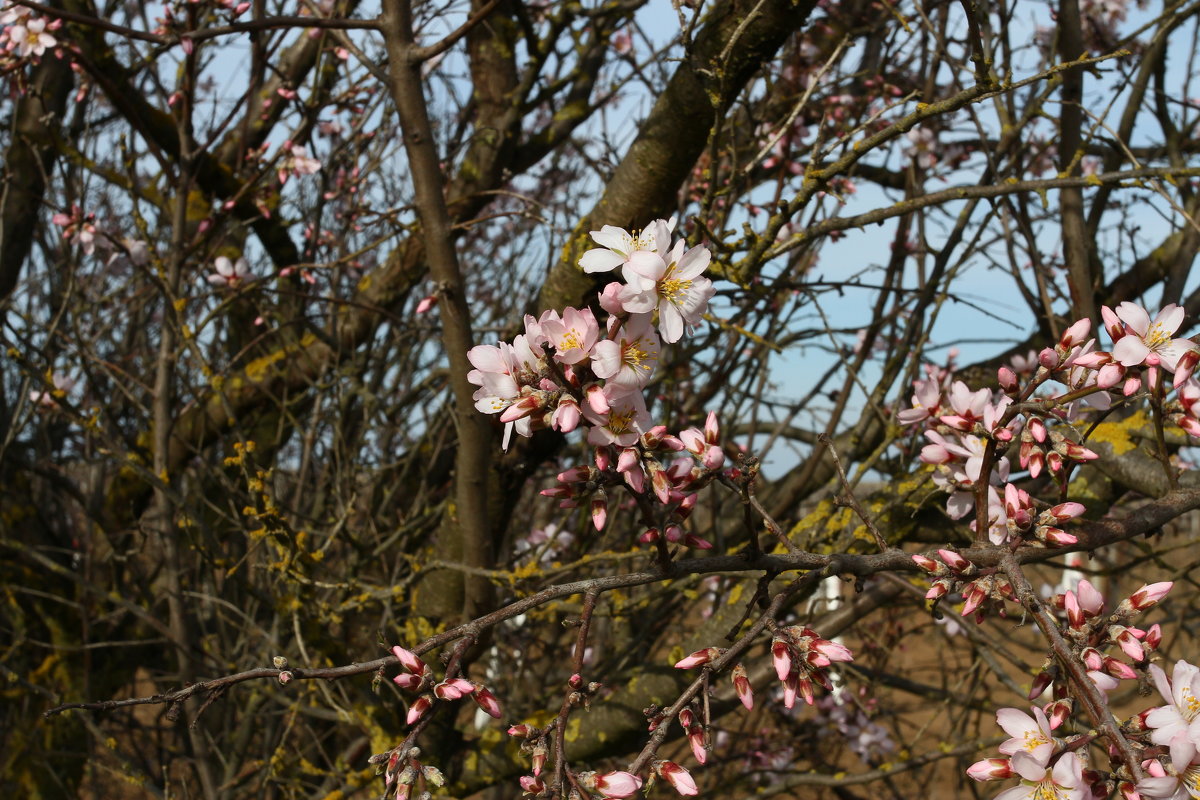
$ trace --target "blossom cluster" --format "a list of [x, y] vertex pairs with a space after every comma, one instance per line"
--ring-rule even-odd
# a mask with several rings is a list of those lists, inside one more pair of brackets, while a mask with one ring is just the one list
[[[1191, 692], [1198, 670], [1182, 661], [1176, 667], [1174, 688], [1158, 666], [1145, 663], [1163, 637], [1157, 624], [1145, 630], [1131, 626], [1132, 617], [1156, 605], [1173, 588], [1169, 581], [1143, 586], [1108, 612], [1103, 595], [1087, 580], [1080, 580], [1076, 588], [1053, 597], [1053, 604], [1062, 612], [1061, 632], [1074, 658], [1079, 660], [1096, 692], [1104, 698], [1123, 681], [1139, 678], [1137, 667], [1147, 669], [1168, 705], [1149, 709], [1123, 727], [1155, 745], [1168, 745], [1169, 753], [1149, 751], [1141, 741], [1145, 757], [1141, 765], [1149, 777], [1135, 784], [1125, 780], [1118, 789], [1124, 798], [1187, 798], [1180, 782], [1186, 782], [1189, 769], [1200, 775], [1196, 749], [1200, 742], [1200, 721], [1193, 730], [1191, 723], [1200, 709]], [[1001, 756], [980, 760], [966, 771], [978, 782], [1020, 777], [1021, 784], [999, 793], [995, 800], [1079, 800], [1091, 796], [1108, 796], [1099, 784], [1101, 776], [1090, 769], [1078, 751], [1094, 734], [1062, 738], [1054, 736], [1075, 709], [1070, 686], [1062, 670], [1048, 661], [1033, 683], [1028, 697], [1033, 701], [1050, 689], [1051, 699], [1045, 705], [1032, 707], [1029, 713], [1011, 707], [998, 710], [996, 723], [1011, 737], [999, 746]], [[1114, 646], [1134, 662], [1134, 667], [1105, 652]]]
[[[1067, 327], [1057, 344], [998, 368], [998, 389], [972, 389], [943, 370], [929, 370], [926, 378], [915, 381], [911, 407], [898, 411], [897, 421], [906, 426], [920, 426], [926, 442], [919, 459], [934, 467], [933, 482], [949, 494], [946, 509], [952, 519], [963, 519], [974, 507], [978, 482], [987, 482], [987, 531], [992, 543], [1021, 542], [1051, 546], [1070, 544], [1075, 540], [1057, 525], [1084, 512], [1080, 504], [1058, 504], [1048, 517], [1028, 494], [1008, 483], [1015, 455], [1019, 468], [1035, 479], [1044, 473], [1060, 479], [1076, 464], [1095, 460], [1099, 455], [1087, 446], [1074, 423], [1080, 420], [1084, 405], [1107, 411], [1117, 397], [1151, 396], [1163, 401], [1164, 419], [1200, 439], [1200, 384], [1190, 376], [1200, 361], [1200, 349], [1189, 340], [1173, 337], [1185, 318], [1182, 307], [1166, 305], [1153, 319], [1143, 307], [1126, 301], [1114, 308], [1101, 308], [1105, 331], [1112, 342], [1110, 350], [1099, 350], [1088, 319], [1080, 320]], [[1173, 399], [1167, 398], [1163, 371], [1173, 374], [1172, 387], [1178, 391]]]
[[525, 330], [511, 342], [476, 346], [467, 354], [474, 368], [467, 378], [479, 388], [474, 397], [477, 409], [485, 413], [497, 413], [506, 425], [505, 446], [513, 430], [526, 437], [537, 427], [569, 432], [584, 423], [589, 429], [589, 444], [631, 447], [649, 428], [649, 417], [642, 390], [651, 379], [662, 341], [674, 343], [699, 322], [715, 290], [709, 280], [701, 275], [711, 261], [709, 251], [700, 245], [686, 249], [682, 239], [671, 244], [672, 222], [657, 220], [638, 235], [608, 225], [590, 235], [601, 246], [585, 252], [579, 264], [587, 273], [609, 272], [620, 266], [625, 282], [609, 282], [599, 296], [599, 306], [608, 316], [603, 332], [592, 308], [547, 311], [539, 318], [525, 317]]
[[453, 701], [470, 695], [482, 710], [496, 719], [501, 716], [500, 706], [495, 696], [485, 687], [464, 678], [444, 679], [436, 683], [429, 666], [414, 653], [400, 646], [395, 646], [391, 650], [405, 670], [392, 679], [402, 689], [420, 694], [418, 698], [410, 704], [405, 723], [411, 725], [419, 720], [432, 707], [434, 700]]

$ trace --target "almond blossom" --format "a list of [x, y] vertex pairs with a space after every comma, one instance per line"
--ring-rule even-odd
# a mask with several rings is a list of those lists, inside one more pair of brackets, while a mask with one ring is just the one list
[[608, 412], [598, 412], [589, 405], [583, 408], [584, 415], [593, 426], [588, 435], [588, 443], [597, 446], [612, 444], [621, 447], [628, 447], [637, 442], [642, 433], [650, 427], [650, 418], [643, 395], [638, 391], [625, 390], [621, 387], [605, 387], [603, 394], [608, 406]]
[[1177, 763], [1188, 763], [1195, 757], [1200, 740], [1200, 668], [1180, 659], [1174, 667], [1172, 677], [1169, 681], [1162, 669], [1152, 663], [1149, 668], [1154, 684], [1167, 704], [1154, 709], [1145, 717], [1145, 723], [1152, 731], [1150, 738], [1153, 743], [1170, 747], [1172, 759]]
[[38, 17], [26, 20], [11, 26], [8, 31], [8, 37], [9, 41], [7, 47], [10, 51], [15, 48], [19, 57], [42, 56], [48, 48], [56, 47], [57, 43], [56, 38], [50, 34], [45, 32], [47, 22], [45, 18]]
[[289, 154], [285, 156], [277, 172], [278, 178], [281, 184], [285, 183], [291, 175], [301, 175], [314, 174], [320, 170], [321, 166], [320, 161], [309, 156], [307, 147], [300, 145], [295, 145], [288, 148]]
[[235, 287], [250, 275], [249, 265], [243, 257], [239, 257], [235, 262], [224, 256], [219, 256], [214, 261], [214, 272], [206, 276], [206, 280], [212, 285], [229, 288]]
[[650, 314], [633, 314], [621, 323], [615, 321], [610, 327], [609, 338], [597, 342], [592, 352], [592, 369], [597, 377], [606, 380], [608, 385], [620, 385], [632, 388], [644, 387], [652, 375], [659, 353], [659, 339], [652, 329], [652, 319]]
[[591, 249], [584, 253], [580, 260], [580, 265], [586, 273], [608, 272], [626, 263], [633, 253], [640, 251], [665, 254], [670, 246], [670, 238], [675, 222], [673, 218], [669, 220], [655, 219], [643, 231], [631, 233], [625, 229], [610, 225], [603, 225], [600, 231], [590, 231], [590, 237], [602, 247]]
[[624, 272], [628, 285], [621, 290], [620, 297], [624, 309], [631, 313], [657, 312], [659, 333], [667, 343], [678, 342], [686, 328], [698, 324], [715, 292], [712, 282], [700, 274], [710, 265], [711, 253], [700, 244], [684, 251], [685, 243], [680, 239], [666, 257], [650, 251], [639, 251], [632, 254], [626, 265]]
[[1023, 778], [1021, 785], [1006, 790], [997, 795], [993, 800], [1083, 800], [1085, 793], [1081, 759], [1073, 752], [1064, 753], [1051, 768], [1039, 761], [1027, 751], [1018, 751], [1011, 759], [1011, 768]]
[[1173, 760], [1168, 769], [1157, 759], [1150, 760], [1143, 765], [1148, 775], [1136, 784], [1136, 789], [1142, 797], [1157, 800], [1192, 800], [1200, 796], [1200, 766], [1194, 757], [1189, 761], [1181, 762]]
[[1161, 309], [1152, 322], [1146, 310], [1139, 305], [1127, 301], [1120, 304], [1113, 313], [1124, 325], [1123, 335], [1114, 338], [1112, 357], [1123, 366], [1130, 367], [1145, 364], [1150, 367], [1161, 365], [1173, 373], [1180, 357], [1194, 346], [1189, 339], [1171, 337], [1183, 322], [1185, 313], [1183, 308], [1174, 304], [1170, 304]]
[[586, 308], [582, 310], [568, 307], [564, 311], [561, 318], [547, 320], [541, 327], [556, 351], [554, 358], [558, 362], [566, 364], [576, 364], [588, 358], [599, 337], [599, 326], [591, 310]]
[[997, 723], [1011, 738], [1000, 745], [998, 749], [1003, 754], [1011, 756], [1019, 752], [1027, 753], [1044, 767], [1048, 762], [1054, 750], [1054, 741], [1049, 721], [1041, 708], [1032, 707], [1033, 717], [1015, 708], [1002, 708], [996, 714]]

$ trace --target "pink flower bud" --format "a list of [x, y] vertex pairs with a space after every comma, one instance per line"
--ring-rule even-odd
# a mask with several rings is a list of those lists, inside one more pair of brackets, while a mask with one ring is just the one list
[[1102, 389], [1109, 389], [1121, 382], [1124, 376], [1125, 368], [1120, 363], [1109, 363], [1100, 368], [1097, 375], [1096, 385]]
[[532, 776], [520, 776], [519, 783], [526, 794], [535, 795], [540, 795], [544, 793], [546, 788], [544, 783], [540, 778]]
[[1050, 515], [1058, 522], [1063, 522], [1081, 515], [1086, 509], [1081, 503], [1075, 502], [1065, 502], [1052, 507], [1049, 511]]
[[399, 646], [394, 646], [391, 651], [401, 663], [404, 668], [410, 672], [417, 675], [423, 675], [428, 669], [427, 665], [420, 658], [410, 651]]
[[621, 799], [630, 797], [639, 791], [642, 785], [642, 780], [628, 772], [615, 771], [596, 777], [596, 787], [605, 797]]
[[1132, 680], [1137, 678], [1137, 673], [1129, 666], [1112, 657], [1106, 657], [1104, 660], [1104, 671], [1116, 678], [1124, 680]]
[[772, 656], [778, 679], [782, 681], [786, 680], [791, 670], [791, 647], [784, 641], [776, 637], [772, 643]]
[[1040, 444], [1046, 440], [1047, 432], [1044, 421], [1038, 417], [1033, 417], [1028, 421], [1027, 429], [1032, 437]]
[[1064, 333], [1059, 344], [1064, 350], [1068, 351], [1084, 342], [1087, 338], [1090, 332], [1091, 326], [1091, 319], [1085, 318], [1077, 321], [1070, 326]]
[[660, 761], [655, 766], [655, 771], [675, 789], [682, 796], [694, 796], [698, 794], [698, 789], [694, 780], [686, 769], [671, 761]]
[[947, 566], [956, 571], [962, 572], [971, 567], [971, 563], [958, 553], [952, 550], [946, 549], [939, 549], [937, 552]]
[[1145, 647], [1150, 650], [1154, 650], [1158, 648], [1162, 640], [1162, 632], [1159, 624], [1155, 622], [1148, 630], [1143, 640]]
[[1019, 392], [1019, 381], [1015, 372], [1007, 366], [1001, 366], [997, 372], [997, 378], [1001, 389], [1011, 394]]
[[659, 530], [655, 528], [650, 528], [639, 535], [639, 541], [645, 544], [650, 544], [658, 540], [660, 536]]
[[1101, 306], [1101, 312], [1102, 320], [1106, 331], [1114, 343], [1125, 335], [1125, 329], [1124, 324], [1112, 309], [1107, 306]]
[[411, 725], [421, 718], [429, 709], [432, 705], [432, 701], [428, 695], [422, 695], [410, 705], [406, 719], [406, 724]]
[[1006, 779], [1013, 775], [1009, 759], [1005, 758], [988, 758], [975, 763], [966, 770], [966, 774], [973, 779], [981, 782], [986, 781]]
[[748, 679], [747, 672], [743, 665], [739, 663], [732, 670], [731, 677], [735, 690], [739, 699], [747, 710], [753, 709], [753, 693], [751, 685]]
[[1066, 611], [1069, 624], [1072, 628], [1078, 629], [1082, 629], [1084, 624], [1084, 616], [1074, 592], [1069, 590], [1064, 594], [1064, 607]]
[[1051, 348], [1043, 348], [1038, 355], [1038, 360], [1041, 365], [1048, 369], [1054, 369], [1059, 365], [1061, 358], [1057, 352]]
[[688, 669], [708, 663], [720, 657], [723, 652], [722, 648], [714, 647], [709, 647], [694, 652], [690, 655], [676, 662], [674, 666], [678, 669]]
[[470, 681], [460, 678], [442, 681], [434, 686], [434, 693], [437, 698], [444, 700], [456, 700], [474, 692], [476, 687]]
[[941, 563], [922, 554], [913, 554], [910, 558], [923, 570], [932, 574], [936, 574], [944, 567]]
[[1048, 719], [1050, 729], [1054, 730], [1061, 726], [1064, 721], [1069, 717], [1073, 707], [1073, 701], [1069, 699], [1060, 699], [1047, 704], [1043, 710]]
[[498, 699], [485, 686], [477, 686], [472, 696], [478, 705], [484, 712], [497, 719], [501, 719], [502, 711]]
[[1042, 670], [1035, 678], [1031, 686], [1030, 692], [1027, 696], [1031, 701], [1043, 694], [1053, 681], [1054, 675], [1053, 670]]
[[611, 410], [602, 388], [597, 384], [590, 384], [585, 391], [585, 398], [591, 410], [599, 415], [608, 414]]
[[1200, 350], [1193, 348], [1186, 351], [1179, 359], [1176, 365], [1173, 386], [1177, 389], [1189, 379], [1200, 362]]
[[1091, 616], [1097, 615], [1103, 610], [1104, 604], [1104, 599], [1102, 594], [1086, 579], [1081, 579], [1077, 587], [1077, 591], [1080, 605], [1086, 615]]
[[933, 583], [925, 595], [926, 600], [935, 600], [947, 594], [950, 588], [950, 582], [944, 579], [939, 579]]
[[607, 516], [607, 503], [605, 495], [601, 489], [591, 498], [591, 516], [594, 526], [598, 531], [602, 531], [605, 525]]
[[411, 691], [418, 691], [423, 681], [422, 676], [409, 673], [402, 673], [394, 676], [393, 681], [403, 689]]
[[1080, 654], [1081, 659], [1089, 670], [1098, 670], [1102, 668], [1103, 664], [1103, 657], [1099, 651], [1092, 647], [1087, 647]]
[[1173, 582], [1160, 582], [1143, 586], [1132, 594], [1128, 601], [1134, 610], [1143, 611], [1157, 604], [1162, 598], [1166, 596], [1173, 586]]
[[528, 737], [535, 730], [526, 724], [514, 724], [508, 728], [507, 733], [511, 736]]
[[1054, 527], [1045, 527], [1040, 531], [1047, 545], [1055, 547], [1063, 547], [1076, 544], [1078, 540], [1076, 536]]

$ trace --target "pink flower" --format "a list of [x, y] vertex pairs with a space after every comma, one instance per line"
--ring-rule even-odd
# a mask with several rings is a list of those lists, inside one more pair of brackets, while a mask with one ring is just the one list
[[1054, 734], [1050, 734], [1050, 722], [1042, 710], [1033, 705], [1033, 717], [1017, 709], [1001, 709], [996, 712], [996, 721], [1011, 738], [1000, 746], [1000, 751], [1008, 756], [1021, 752], [1029, 753], [1043, 767], [1050, 762], [1050, 757], [1054, 752]]
[[645, 386], [652, 374], [659, 355], [659, 339], [652, 329], [652, 319], [650, 314], [634, 314], [622, 323], [614, 316], [608, 338], [597, 342], [592, 351], [592, 369], [597, 377], [606, 380], [608, 384], [616, 384], [639, 389]]
[[231, 288], [235, 287], [250, 274], [248, 265], [244, 257], [239, 257], [236, 262], [232, 262], [228, 257], [220, 256], [214, 260], [215, 272], [206, 276], [208, 282], [213, 285]]
[[1173, 339], [1172, 335], [1182, 324], [1185, 314], [1184, 309], [1174, 304], [1166, 305], [1151, 322], [1145, 308], [1130, 302], [1122, 302], [1114, 313], [1125, 325], [1125, 335], [1115, 341], [1112, 353], [1115, 360], [1126, 367], [1141, 365], [1154, 366], [1162, 365], [1172, 373], [1180, 357], [1194, 346], [1188, 339]]
[[619, 386], [605, 387], [604, 394], [609, 410], [604, 413], [598, 413], [591, 406], [582, 408], [584, 415], [593, 426], [589, 432], [588, 443], [596, 446], [613, 444], [619, 447], [628, 447], [637, 442], [642, 432], [650, 427], [650, 417], [641, 391], [628, 391]]
[[563, 364], [576, 364], [588, 358], [599, 336], [599, 326], [591, 310], [586, 308], [582, 310], [569, 307], [563, 311], [562, 318], [548, 320], [540, 327], [556, 351], [554, 359]]
[[290, 175], [301, 175], [314, 174], [320, 170], [321, 164], [319, 160], [309, 157], [307, 147], [297, 145], [290, 147], [290, 154], [285, 157], [278, 171], [278, 177], [281, 184], [286, 182]]
[[914, 393], [911, 399], [912, 407], [900, 410], [897, 414], [897, 420], [904, 425], [911, 425], [928, 419], [941, 408], [942, 384], [933, 378], [924, 380], [914, 381]]

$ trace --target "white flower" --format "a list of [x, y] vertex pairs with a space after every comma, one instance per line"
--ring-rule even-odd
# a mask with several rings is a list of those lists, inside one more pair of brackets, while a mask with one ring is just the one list
[[1054, 742], [1049, 722], [1043, 710], [1033, 706], [1034, 717], [1014, 708], [1001, 708], [996, 715], [998, 724], [1011, 738], [999, 746], [999, 752], [1011, 756], [1018, 752], [1026, 752], [1045, 768], [1054, 750]]
[[55, 37], [45, 32], [46, 20], [42, 18], [35, 18], [14, 25], [7, 31], [11, 46], [15, 45], [18, 55], [25, 58], [31, 55], [39, 56], [43, 55], [46, 49], [56, 46], [57, 42]]
[[603, 225], [600, 231], [590, 231], [590, 237], [602, 247], [591, 249], [584, 253], [579, 262], [584, 271], [589, 273], [606, 272], [624, 264], [634, 252], [646, 251], [664, 255], [670, 249], [670, 238], [675, 222], [673, 218], [669, 220], [654, 220], [643, 231], [631, 233], [622, 228], [609, 225]]
[[620, 293], [620, 300], [625, 310], [631, 313], [645, 313], [657, 311], [659, 332], [663, 340], [669, 343], [677, 342], [683, 335], [686, 326], [692, 326], [700, 321], [715, 290], [711, 281], [700, 275], [709, 265], [711, 255], [705, 247], [699, 245], [684, 251], [685, 242], [679, 240], [665, 259], [654, 252], [640, 251], [632, 253], [623, 270], [628, 284]]
[[215, 286], [234, 287], [250, 275], [248, 264], [244, 258], [240, 256], [235, 263], [225, 256], [218, 256], [214, 262], [215, 272], [206, 276], [209, 283]]
[[1152, 729], [1151, 740], [1154, 744], [1170, 746], [1173, 762], [1186, 765], [1195, 757], [1200, 740], [1200, 669], [1180, 659], [1175, 666], [1170, 681], [1160, 667], [1152, 664], [1149, 669], [1155, 685], [1168, 704], [1154, 709], [1146, 716], [1146, 725]]
[[1083, 800], [1084, 792], [1082, 773], [1082, 762], [1074, 752], [1067, 752], [1060, 757], [1051, 770], [1029, 753], [1023, 750], [1015, 753], [1011, 760], [1012, 769], [1024, 779], [1020, 785], [1001, 792], [993, 800]]

